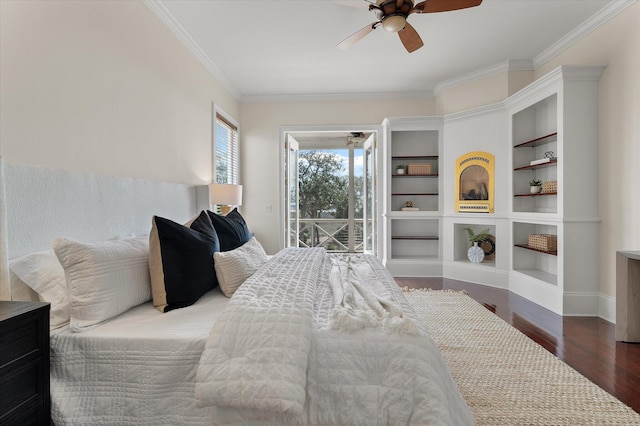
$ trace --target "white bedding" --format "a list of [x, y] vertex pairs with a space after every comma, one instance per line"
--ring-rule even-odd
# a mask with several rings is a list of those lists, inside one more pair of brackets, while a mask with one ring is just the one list
[[229, 300], [216, 288], [207, 293], [193, 306], [164, 313], [154, 309], [151, 302], [139, 306], [91, 330], [80, 333], [71, 332], [68, 326], [51, 334], [51, 387], [52, 419], [56, 425], [116, 424], [121, 425], [188, 425], [211, 424], [211, 417], [208, 410], [195, 407], [194, 392], [196, 368], [212, 324]]
[[[357, 278], [364, 284], [382, 283], [375, 296], [393, 308], [392, 316], [412, 321], [417, 331], [407, 327], [384, 327], [385, 320], [375, 327], [364, 326], [349, 333], [333, 329], [334, 303], [330, 281], [331, 263], [324, 251], [317, 249], [286, 249], [277, 254], [240, 287], [215, 324], [202, 356], [197, 376], [196, 395], [199, 405], [211, 405], [216, 424], [395, 425], [470, 425], [474, 423], [471, 412], [456, 387], [436, 346], [426, 333], [390, 275], [377, 259], [367, 255], [358, 256]], [[359, 309], [368, 304], [360, 303]]]

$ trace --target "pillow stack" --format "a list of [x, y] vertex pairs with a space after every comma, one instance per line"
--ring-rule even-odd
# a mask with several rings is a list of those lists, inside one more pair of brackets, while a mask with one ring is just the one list
[[179, 224], [168, 219], [154, 216], [149, 241], [149, 266], [154, 306], [163, 312], [188, 306], [194, 303], [206, 292], [219, 285], [219, 281], [214, 264], [214, 254], [236, 249], [247, 243], [251, 238], [251, 234], [244, 219], [236, 209], [225, 216], [222, 216], [210, 211], [203, 211], [193, 220], [184, 225]]
[[83, 243], [67, 238], [59, 238], [54, 241], [53, 250], [35, 253], [10, 261], [11, 278], [28, 292], [42, 301], [51, 303], [51, 330], [69, 324], [72, 331], [77, 332], [88, 330], [103, 322], [152, 299], [154, 307], [163, 312], [192, 305], [204, 294], [219, 285], [224, 294], [228, 297], [267, 260], [267, 256], [259, 242], [252, 236], [243, 217], [236, 208], [225, 217], [210, 211], [203, 211], [189, 223], [184, 225], [154, 215], [149, 237], [107, 240], [96, 243]]

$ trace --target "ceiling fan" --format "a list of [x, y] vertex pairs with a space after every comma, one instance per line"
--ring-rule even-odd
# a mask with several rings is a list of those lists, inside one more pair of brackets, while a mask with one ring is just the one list
[[374, 3], [370, 1], [366, 0], [369, 4], [369, 10], [376, 14], [378, 21], [368, 25], [348, 37], [336, 46], [341, 49], [346, 49], [353, 45], [379, 26], [389, 32], [396, 32], [405, 48], [410, 53], [418, 49], [423, 46], [423, 42], [421, 38], [414, 28], [407, 22], [407, 18], [414, 13], [430, 13], [451, 11], [473, 7], [480, 5], [483, 0], [428, 0], [422, 1], [414, 5], [413, 0], [378, 0]]

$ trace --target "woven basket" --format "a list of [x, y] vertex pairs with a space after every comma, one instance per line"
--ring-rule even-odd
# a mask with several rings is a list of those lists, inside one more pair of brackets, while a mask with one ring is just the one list
[[545, 181], [547, 182], [543, 182], [542, 186], [541, 193], [553, 193], [557, 192], [557, 181]]
[[548, 234], [530, 234], [528, 237], [528, 246], [535, 249], [548, 252], [553, 252], [557, 251], [557, 236]]
[[407, 167], [407, 171], [408, 175], [429, 175], [432, 173], [432, 169], [431, 164], [419, 163], [421, 164], [408, 164]]

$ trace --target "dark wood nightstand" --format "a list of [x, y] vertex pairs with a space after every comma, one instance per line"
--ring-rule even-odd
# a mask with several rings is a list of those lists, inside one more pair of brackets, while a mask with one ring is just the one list
[[0, 425], [46, 425], [50, 423], [50, 381], [49, 318], [50, 304], [35, 302], [12, 302], [0, 301]]

